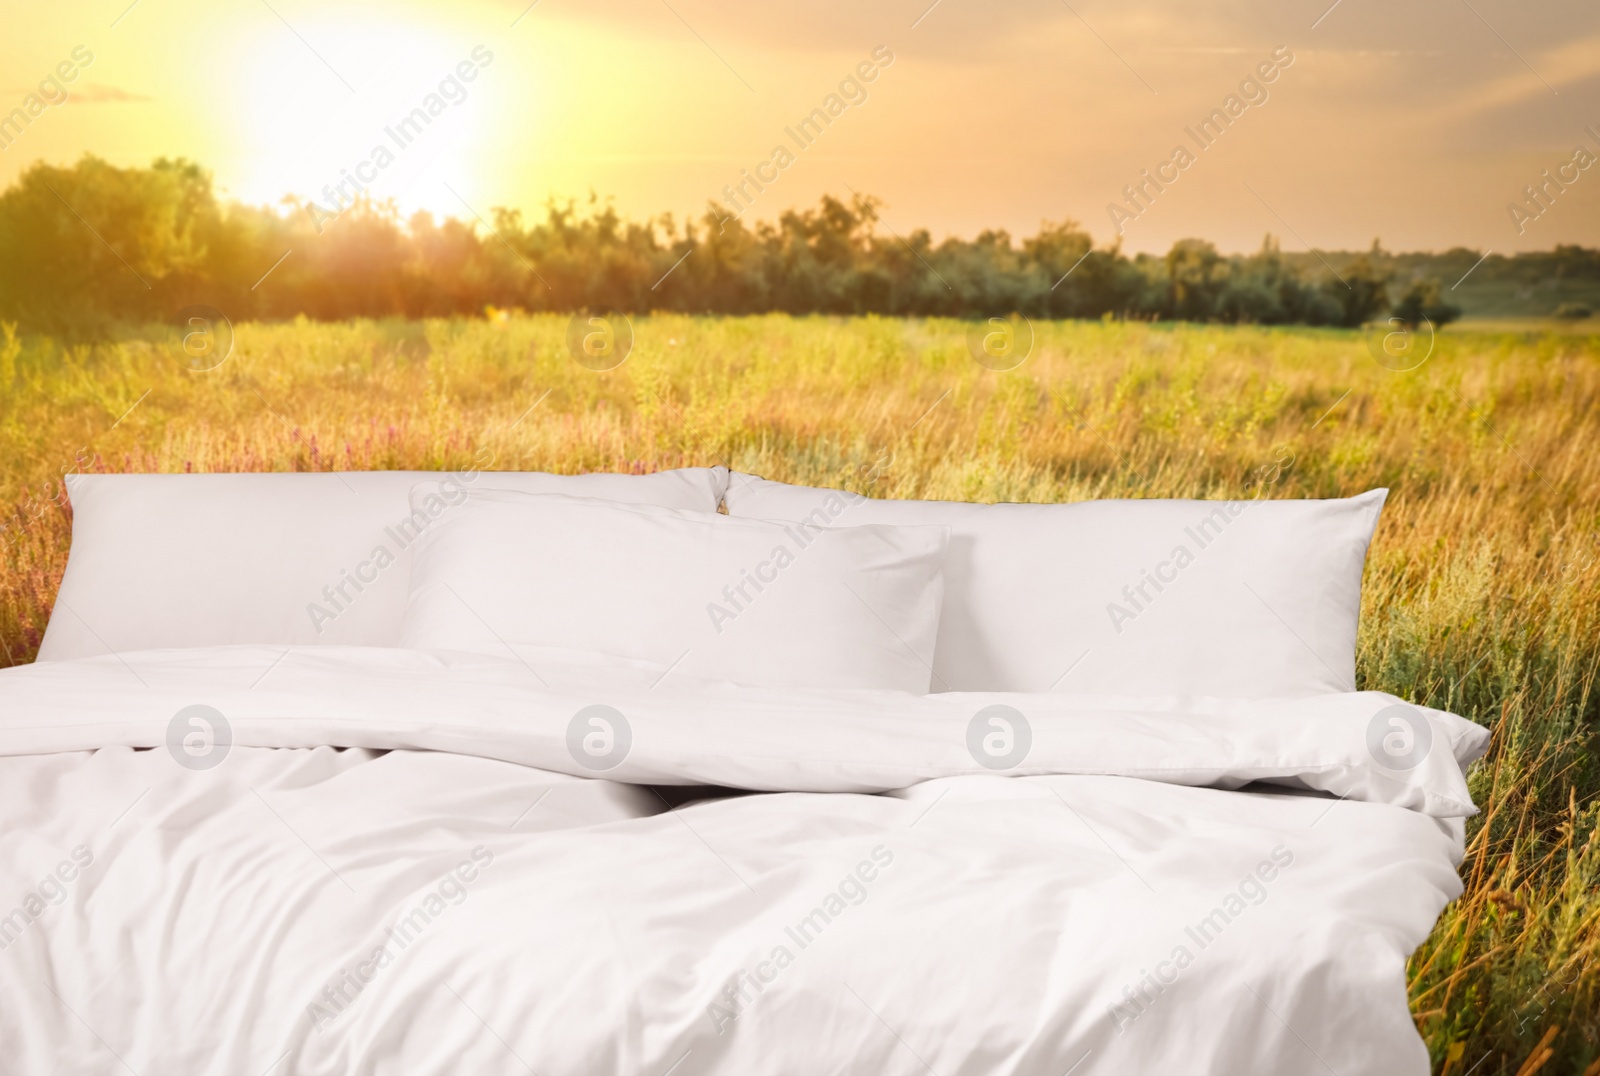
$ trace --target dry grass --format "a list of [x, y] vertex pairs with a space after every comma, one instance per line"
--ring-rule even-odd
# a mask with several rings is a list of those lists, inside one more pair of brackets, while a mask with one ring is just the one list
[[0, 342], [0, 499], [16, 507], [4, 537], [0, 632], [9, 661], [31, 659], [67, 553], [69, 521], [54, 480], [64, 470], [246, 470], [463, 466], [486, 444], [501, 469], [646, 470], [717, 461], [782, 480], [852, 485], [880, 496], [1039, 500], [1132, 496], [1234, 496], [1273, 474], [1270, 496], [1333, 496], [1384, 484], [1394, 489], [1369, 561], [1360, 657], [1361, 684], [1460, 712], [1494, 729], [1494, 747], [1471, 781], [1485, 812], [1470, 827], [1466, 896], [1447, 911], [1411, 964], [1413, 1010], [1441, 1071], [1460, 1076], [1600, 1073], [1600, 770], [1594, 685], [1600, 658], [1600, 340], [1583, 334], [1451, 331], [1419, 370], [1396, 374], [1374, 362], [1357, 333], [1073, 323], [1040, 324], [1033, 356], [1017, 371], [997, 375], [970, 360], [960, 322], [876, 320], [640, 318], [635, 351], [619, 370], [597, 375], [567, 358], [561, 317], [468, 322], [241, 325], [235, 355], [218, 371], [191, 374], [151, 339], [67, 352], [47, 341]]

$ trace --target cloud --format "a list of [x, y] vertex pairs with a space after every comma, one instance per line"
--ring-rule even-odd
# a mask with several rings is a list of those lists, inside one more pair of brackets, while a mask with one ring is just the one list
[[147, 95], [132, 93], [117, 87], [94, 84], [87, 84], [82, 87], [72, 87], [67, 104], [81, 104], [143, 102], [153, 100]]
[[1454, 115], [1468, 117], [1496, 109], [1549, 98], [1553, 89], [1576, 88], [1600, 76], [1600, 35], [1575, 39], [1532, 56], [1530, 61], [1523, 61], [1521, 56], [1506, 57], [1504, 74], [1484, 82], [1480, 88], [1460, 96], [1454, 103]]

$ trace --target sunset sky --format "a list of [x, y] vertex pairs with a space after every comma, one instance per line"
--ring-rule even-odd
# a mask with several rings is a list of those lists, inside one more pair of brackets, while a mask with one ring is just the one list
[[[361, 163], [375, 196], [464, 218], [504, 205], [536, 211], [550, 194], [611, 196], [627, 216], [696, 213], [786, 143], [795, 158], [749, 209], [757, 219], [853, 190], [880, 196], [887, 228], [969, 236], [992, 226], [1030, 235], [1042, 220], [1078, 219], [1102, 244], [1117, 236], [1106, 207], [1185, 144], [1197, 157], [1123, 232], [1127, 250], [1163, 251], [1178, 237], [1207, 237], [1226, 250], [1253, 250], [1270, 231], [1289, 249], [1363, 247], [1379, 236], [1389, 249], [1546, 249], [1561, 241], [1600, 247], [1600, 169], [1568, 169], [1577, 178], [1519, 235], [1506, 206], [1584, 147], [1600, 157], [1600, 8], [1574, 1], [1532, 5], [1503, 0], [1320, 0], [1123, 3], [1099, 0], [1022, 0], [1002, 5], [963, 0], [716, 2], [712, 0], [539, 0], [374, 3], [261, 0], [96, 0], [90, 3], [14, 6], [0, 42], [0, 112], [10, 112], [62, 62], [74, 73], [68, 102], [47, 108], [0, 155], [0, 183], [38, 159], [67, 164], [89, 151], [120, 165], [145, 165], [158, 156], [186, 156], [211, 169], [222, 194], [253, 203], [274, 203], [290, 191], [312, 199]], [[1283, 46], [1294, 59], [1205, 151], [1187, 133]], [[785, 134], [865, 62], [875, 63], [864, 101], [849, 106], [805, 149]], [[473, 75], [410, 144], [385, 134], [465, 62]], [[395, 158], [381, 167], [368, 164], [380, 144]], [[880, 45], [894, 58], [886, 67], [871, 60]]]

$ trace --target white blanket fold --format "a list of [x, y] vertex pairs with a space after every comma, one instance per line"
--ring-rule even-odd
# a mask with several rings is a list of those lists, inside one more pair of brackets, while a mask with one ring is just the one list
[[[1003, 770], [1010, 775], [1115, 774], [1183, 784], [1238, 787], [1256, 780], [1286, 784], [1453, 817], [1474, 814], [1461, 769], [1487, 746], [1487, 731], [1452, 714], [1420, 707], [1406, 708], [1427, 721], [1434, 747], [1403, 770], [1382, 764], [1371, 743], [1372, 724], [1401, 700], [1373, 692], [1261, 701], [996, 693], [948, 693], [918, 696], [898, 692], [762, 690], [718, 684], [607, 687], [602, 674], [557, 691], [528, 664], [474, 654], [366, 648], [226, 647], [150, 652], [24, 667], [0, 676], [0, 754], [35, 753], [119, 745], [150, 748], [165, 743], [173, 716], [189, 705], [210, 705], [227, 719], [234, 743], [246, 746], [416, 748], [478, 755], [578, 775], [637, 783], [706, 784], [767, 791], [885, 791], [940, 777], [996, 771], [970, 741], [972, 719], [990, 707], [1004, 707], [1023, 718], [1011, 737], [1032, 736], [1024, 756]], [[632, 740], [618, 761], [573, 750], [569, 735], [574, 716], [588, 706], [606, 706], [620, 715]]]

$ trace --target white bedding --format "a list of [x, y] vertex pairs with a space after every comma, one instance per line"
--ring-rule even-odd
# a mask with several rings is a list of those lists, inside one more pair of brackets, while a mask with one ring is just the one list
[[[0, 942], [0, 1072], [191, 1073], [814, 1073], [1426, 1073], [1429, 1059], [1407, 1011], [1403, 963], [1456, 894], [1464, 817], [1472, 811], [1461, 768], [1486, 746], [1486, 731], [1452, 715], [1423, 710], [1433, 750], [1404, 772], [1379, 767], [1369, 742], [1375, 718], [1397, 701], [1373, 692], [1276, 701], [767, 690], [689, 683], [602, 689], [594, 673], [473, 655], [356, 648], [225, 647], [52, 663], [0, 672], [0, 917]], [[235, 743], [214, 769], [180, 767], [165, 744], [173, 714], [200, 703], [225, 714]], [[996, 705], [1024, 714], [1032, 745], [1019, 765], [997, 773], [967, 747], [974, 715]], [[606, 769], [567, 746], [575, 713], [598, 703], [624, 714], [632, 745]], [[691, 801], [673, 811], [645, 784], [734, 786], [768, 793]]]

